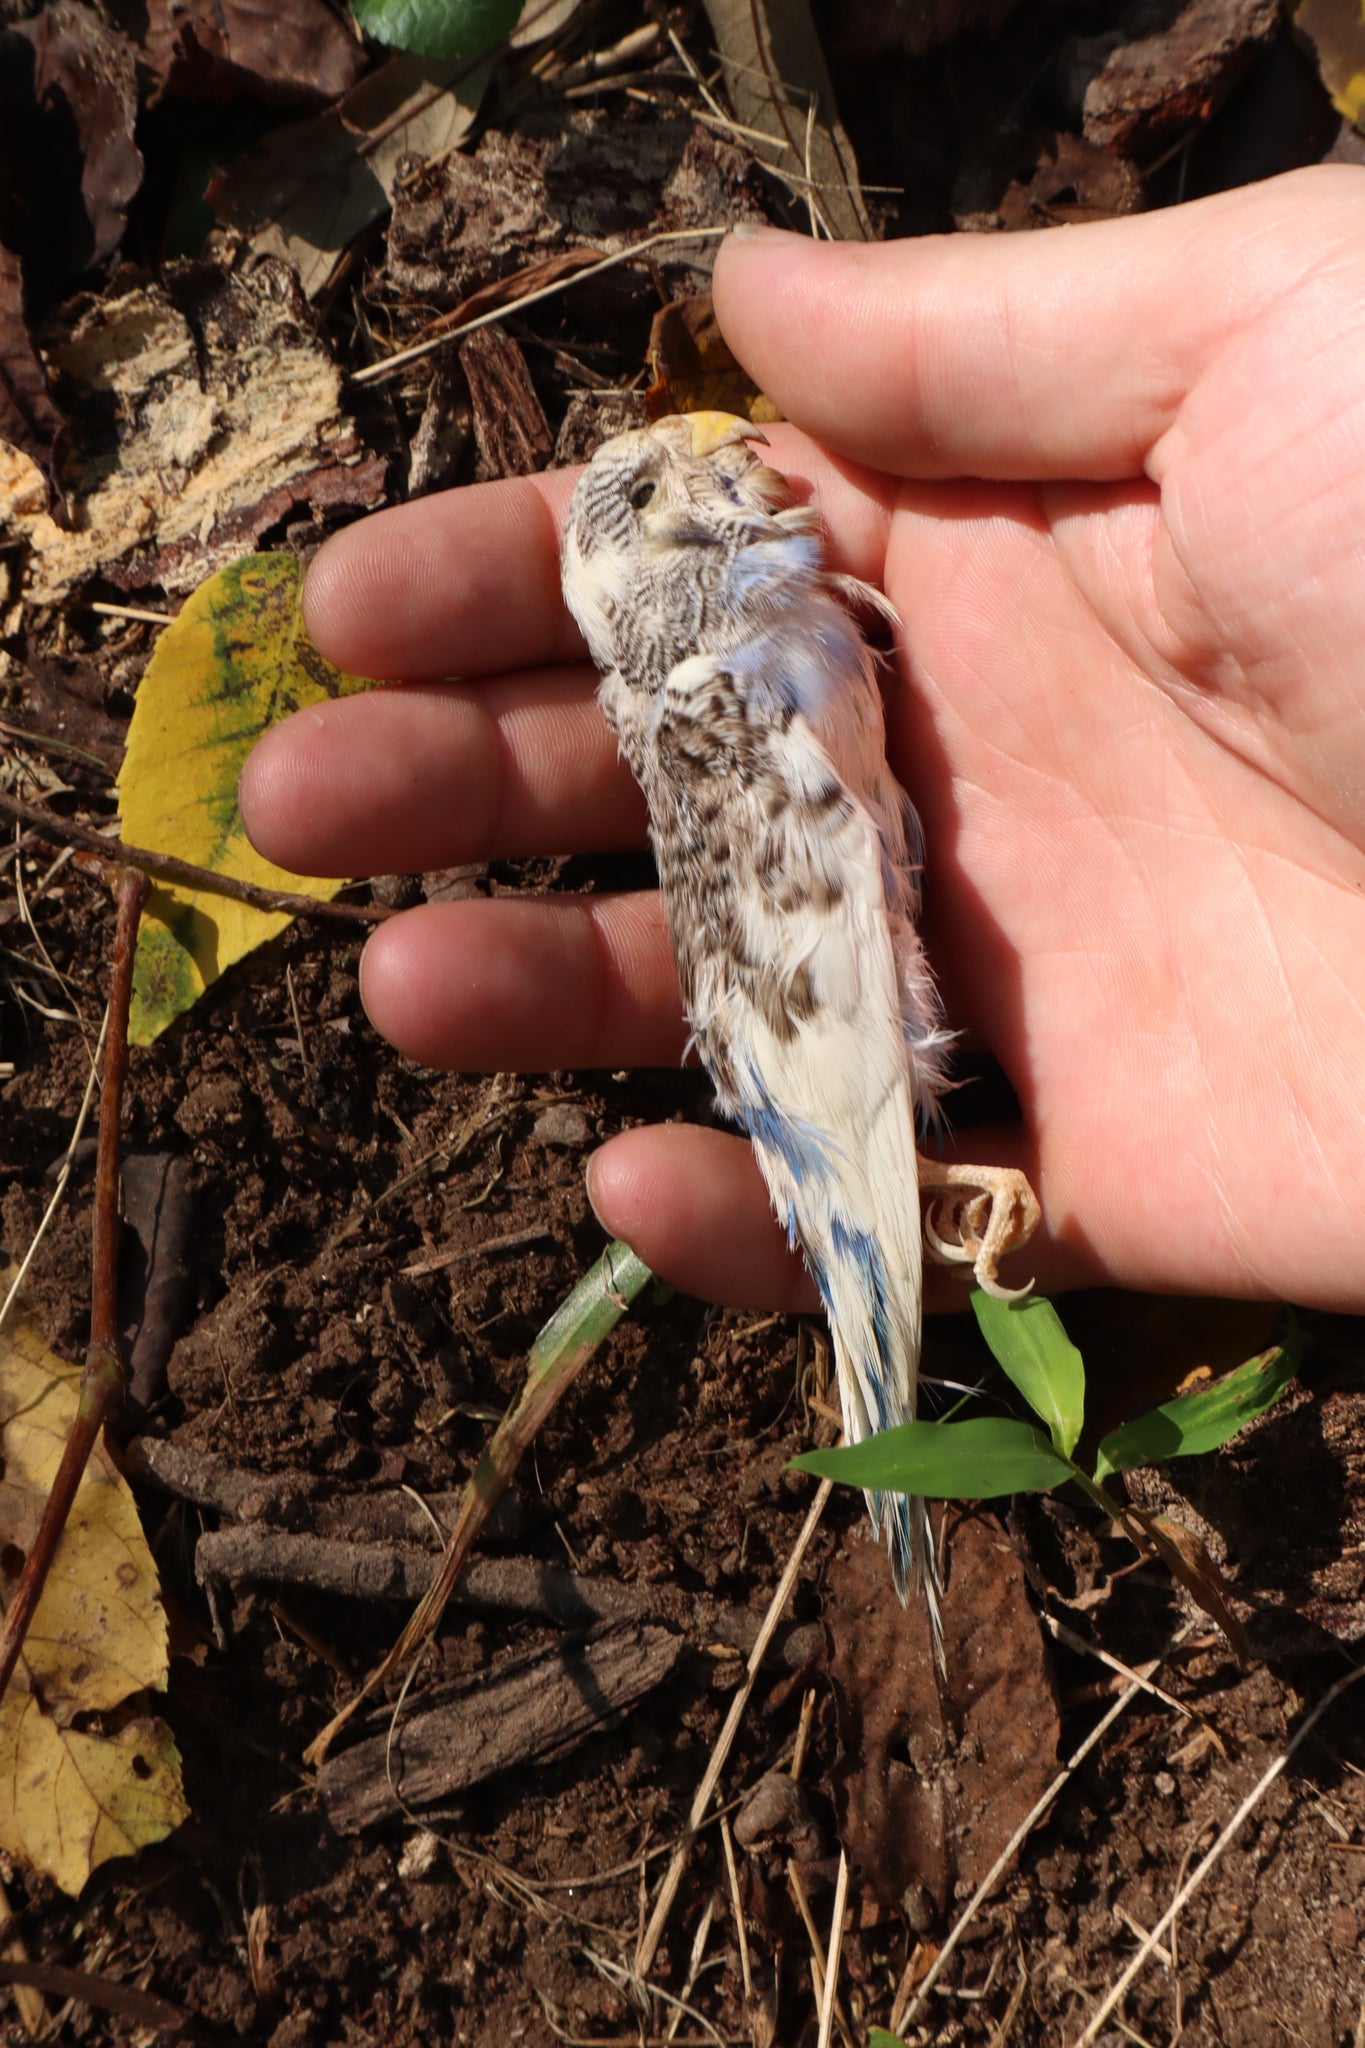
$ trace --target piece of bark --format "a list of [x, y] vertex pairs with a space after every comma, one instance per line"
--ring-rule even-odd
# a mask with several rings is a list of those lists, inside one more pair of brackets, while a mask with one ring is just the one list
[[473, 334], [459, 347], [460, 362], [469, 387], [473, 431], [478, 454], [475, 475], [479, 482], [533, 473], [547, 466], [555, 444], [519, 345], [503, 329], [492, 325]]
[[453, 485], [470, 439], [470, 413], [466, 393], [453, 362], [438, 360], [428, 388], [423, 414], [409, 448], [408, 495], [410, 499]]
[[1190, 0], [1170, 25], [1150, 34], [1136, 33], [1111, 52], [1087, 85], [1084, 97], [1084, 133], [1089, 142], [1143, 160], [1163, 151], [1207, 119], [1240, 80], [1256, 54], [1276, 33], [1282, 11], [1278, 0]]
[[123, 588], [159, 583], [169, 592], [192, 588], [301, 505], [317, 516], [336, 503], [371, 508], [385, 492], [385, 463], [366, 455], [341, 404], [341, 372], [328, 356], [289, 265], [265, 258], [247, 272], [232, 274], [214, 263], [167, 265], [153, 281], [124, 270], [103, 300], [78, 300], [54, 319], [40, 337], [71, 428], [63, 475], [73, 511], [73, 531], [59, 532], [47, 514], [31, 504], [31, 464], [11, 477], [0, 464], [0, 524], [28, 546], [22, 591], [33, 604], [55, 603], [89, 577], [101, 575]]
[[608, 1623], [580, 1638], [510, 1659], [486, 1674], [435, 1689], [394, 1721], [388, 1712], [370, 1723], [375, 1733], [328, 1759], [319, 1773], [319, 1787], [332, 1824], [344, 1834], [399, 1815], [434, 1814], [466, 1790], [510, 1769], [538, 1764], [565, 1754], [598, 1729], [612, 1723], [673, 1674], [685, 1648], [668, 1630], [638, 1623]]

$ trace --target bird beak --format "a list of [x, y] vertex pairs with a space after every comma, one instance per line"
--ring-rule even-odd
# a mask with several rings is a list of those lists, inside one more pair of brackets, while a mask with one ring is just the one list
[[705, 458], [723, 447], [742, 442], [756, 442], [768, 446], [764, 434], [750, 422], [732, 414], [713, 410], [702, 410], [686, 414], [691, 433], [691, 452], [695, 458]]

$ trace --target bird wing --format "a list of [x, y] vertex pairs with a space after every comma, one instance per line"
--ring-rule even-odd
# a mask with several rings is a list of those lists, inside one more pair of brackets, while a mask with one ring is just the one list
[[[757, 706], [737, 687], [733, 662], [700, 655], [678, 665], [656, 700], [640, 756], [662, 884], [695, 1040], [725, 1109], [747, 1129], [778, 1214], [803, 1250], [830, 1316], [847, 1435], [852, 1442], [913, 1417], [920, 1342], [921, 1235], [916, 1172], [914, 1089], [902, 1023], [902, 992], [890, 921], [880, 818], [846, 785], [812, 723], [799, 710]], [[893, 1496], [870, 1504], [879, 1523], [885, 1513], [899, 1578], [919, 1552], [914, 1504]]]

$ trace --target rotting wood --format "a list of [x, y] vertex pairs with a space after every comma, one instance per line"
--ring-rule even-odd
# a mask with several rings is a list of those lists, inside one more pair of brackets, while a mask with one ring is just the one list
[[375, 1733], [323, 1762], [318, 1785], [333, 1825], [347, 1833], [401, 1813], [429, 1813], [465, 1790], [510, 1769], [560, 1756], [630, 1708], [670, 1677], [684, 1653], [684, 1645], [669, 1630], [645, 1624], [613, 1621], [581, 1638], [510, 1660], [492, 1672], [433, 1691], [421, 1710], [401, 1715], [395, 1725], [386, 1711]]

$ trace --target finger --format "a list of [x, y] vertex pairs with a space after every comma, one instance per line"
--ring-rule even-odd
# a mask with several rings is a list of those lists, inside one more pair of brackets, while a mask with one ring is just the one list
[[414, 872], [489, 857], [644, 845], [645, 807], [594, 698], [595, 676], [585, 669], [535, 672], [478, 686], [396, 687], [312, 706], [270, 730], [252, 752], [239, 783], [243, 823], [258, 851], [295, 873], [347, 876], [381, 872]]
[[1264, 305], [1358, 242], [1365, 219], [1365, 194], [1353, 168], [1322, 167], [1177, 208], [1044, 234], [921, 237], [886, 244], [822, 243], [774, 231], [724, 241], [715, 266], [713, 299], [727, 340], [748, 371], [790, 419], [855, 460], [916, 477], [1117, 479], [1138, 474], [1202, 369]]
[[583, 656], [583, 643], [559, 599], [558, 536], [577, 472], [563, 470], [442, 493], [387, 510], [344, 529], [325, 544], [309, 567], [302, 598], [307, 631], [322, 654], [345, 670], [379, 680], [433, 680]]
[[590, 1157], [585, 1170], [589, 1200], [604, 1229], [625, 1241], [654, 1272], [690, 1294], [731, 1307], [811, 1311], [819, 1305], [816, 1290], [799, 1255], [788, 1250], [748, 1142], [720, 1131], [685, 1125], [664, 1125], [628, 1131], [607, 1142]]
[[[818, 1294], [798, 1254], [789, 1251], [748, 1141], [722, 1132], [685, 1125], [648, 1126], [620, 1134], [591, 1155], [586, 1172], [589, 1198], [599, 1221], [612, 1236], [622, 1238], [653, 1271], [686, 1291], [727, 1306], [773, 1310], [809, 1310], [818, 1306]], [[1052, 1242], [1044, 1229], [1007, 1263], [1014, 1269], [1001, 1275], [1004, 1284], [1022, 1286], [1031, 1280], [1043, 1290], [1089, 1283], [1101, 1276], [1078, 1248]], [[933, 1311], [952, 1312], [965, 1307], [971, 1269], [925, 1265], [925, 1306]], [[996, 1133], [1002, 1148], [984, 1156], [1005, 1165], [1024, 1150], [1018, 1140]]]
[[[558, 538], [578, 471], [564, 470], [445, 492], [388, 510], [348, 527], [325, 544], [309, 567], [302, 602], [308, 633], [325, 656], [345, 671], [379, 680], [425, 681], [473, 676], [583, 657], [583, 643], [561, 600]], [[888, 518], [888, 484], [816, 449], [806, 436], [781, 426], [766, 430], [776, 466], [817, 497], [829, 531], [834, 566], [867, 577], [879, 575]]]
[[363, 1005], [376, 1028], [408, 1055], [430, 1066], [478, 1071], [541, 1071], [558, 1068], [677, 1065], [686, 1041], [677, 976], [660, 901], [655, 893], [607, 897], [507, 898], [423, 906], [387, 923], [371, 938], [362, 957], [360, 982]]

